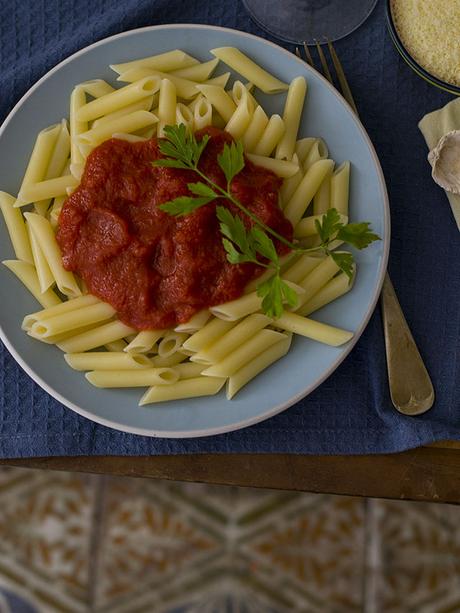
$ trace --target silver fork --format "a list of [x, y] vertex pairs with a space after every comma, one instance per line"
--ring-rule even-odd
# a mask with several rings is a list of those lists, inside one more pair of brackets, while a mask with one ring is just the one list
[[[434, 389], [428, 373], [404, 316], [391, 281], [387, 271], [384, 281], [381, 294], [381, 303], [385, 340], [388, 376], [391, 400], [396, 409], [405, 415], [418, 415], [427, 411], [431, 408], [434, 402]], [[341, 63], [331, 42], [327, 41], [327, 46], [339, 82], [342, 95], [358, 116], [358, 111], [355, 103]], [[331, 84], [335, 86], [322, 46], [317, 41], [316, 46], [322, 69], [324, 75]], [[296, 46], [296, 55], [308, 63], [311, 67], [315, 68], [314, 61], [308, 46], [304, 42], [303, 47], [305, 55], [305, 60]]]

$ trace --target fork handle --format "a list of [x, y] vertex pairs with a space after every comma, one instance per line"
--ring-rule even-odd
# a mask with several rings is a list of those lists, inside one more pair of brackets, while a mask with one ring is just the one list
[[386, 273], [381, 294], [381, 301], [386, 350], [388, 375], [391, 400], [396, 409], [405, 415], [418, 415], [430, 409], [434, 401], [434, 389], [430, 378], [404, 316], [388, 273]]

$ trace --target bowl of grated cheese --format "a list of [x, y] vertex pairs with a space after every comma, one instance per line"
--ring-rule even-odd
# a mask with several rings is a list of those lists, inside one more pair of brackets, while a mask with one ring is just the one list
[[397, 49], [409, 66], [420, 76], [430, 83], [453, 94], [460, 95], [460, 0], [387, 0], [387, 22], [391, 37]]

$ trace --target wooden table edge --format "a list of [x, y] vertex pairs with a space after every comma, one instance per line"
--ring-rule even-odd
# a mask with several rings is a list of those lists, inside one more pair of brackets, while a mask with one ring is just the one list
[[396, 454], [355, 456], [323, 456], [276, 454], [207, 454], [164, 456], [91, 456], [55, 457], [1, 460], [0, 465], [51, 470], [58, 470], [119, 476], [125, 476], [265, 488], [297, 491], [406, 500], [440, 502], [460, 504], [460, 444], [454, 443], [419, 448]]

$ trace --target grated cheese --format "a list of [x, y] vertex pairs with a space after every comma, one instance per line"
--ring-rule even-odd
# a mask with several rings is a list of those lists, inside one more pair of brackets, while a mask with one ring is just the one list
[[460, 0], [391, 0], [391, 7], [394, 24], [402, 42], [411, 56], [426, 70], [433, 75], [449, 83], [460, 86]]

